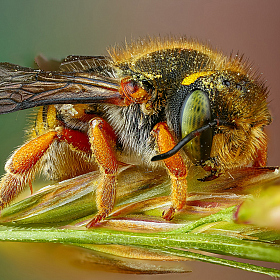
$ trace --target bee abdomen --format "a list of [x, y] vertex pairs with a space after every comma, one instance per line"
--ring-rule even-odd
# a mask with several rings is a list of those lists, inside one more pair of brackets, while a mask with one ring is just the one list
[[35, 135], [33, 136], [38, 136], [42, 134], [48, 130], [51, 129], [55, 128], [57, 124], [57, 118], [56, 109], [54, 105], [47, 105], [39, 108], [36, 118], [35, 122], [34, 133]]

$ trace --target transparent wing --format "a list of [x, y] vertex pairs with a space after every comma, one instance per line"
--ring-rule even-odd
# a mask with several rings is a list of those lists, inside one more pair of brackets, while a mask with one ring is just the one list
[[111, 66], [112, 62], [110, 58], [105, 56], [76, 56], [72, 55], [65, 58], [60, 65], [59, 69], [62, 71], [67, 72], [72, 72], [89, 71], [98, 75], [106, 76], [111, 77], [115, 77], [115, 74]]
[[119, 84], [109, 60], [105, 57], [84, 57], [72, 56], [67, 58], [62, 62], [58, 71], [46, 71], [29, 68], [7, 63], [0, 63], [0, 114], [21, 110], [42, 105], [57, 104], [91, 103], [102, 102], [113, 103], [117, 104], [121, 103], [122, 98], [119, 92]]

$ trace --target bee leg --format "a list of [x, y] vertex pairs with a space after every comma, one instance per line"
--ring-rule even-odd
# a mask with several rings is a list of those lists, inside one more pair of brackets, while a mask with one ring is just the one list
[[33, 179], [38, 168], [37, 168], [36, 164], [41, 158], [47, 150], [51, 144], [57, 136], [56, 132], [50, 131], [28, 142], [15, 151], [11, 157], [10, 157], [5, 166], [6, 174], [1, 178], [0, 185], [0, 209], [4, 208], [7, 204], [21, 192], [25, 186], [29, 184], [30, 188]]
[[101, 118], [97, 117], [90, 121], [89, 138], [91, 144], [91, 148], [96, 160], [99, 165], [102, 176], [96, 192], [96, 201], [98, 212], [91, 222], [88, 223], [87, 228], [90, 228], [103, 219], [107, 217], [112, 210], [114, 205], [116, 193], [116, 179], [118, 164], [115, 154], [114, 148], [116, 141], [116, 137], [112, 129], [108, 123]]
[[267, 141], [265, 141], [261, 144], [263, 145], [258, 149], [252, 165], [254, 167], [265, 167], [267, 162]]
[[[172, 186], [171, 193], [171, 200], [172, 204], [168, 211], [163, 213], [163, 218], [166, 220], [171, 220], [173, 217], [176, 210], [180, 210], [184, 207], [186, 203], [187, 191], [187, 179], [186, 179], [188, 171], [182, 157], [180, 153], [176, 153], [176, 154], [169, 158], [163, 160], [167, 170], [171, 179]], [[164, 153], [170, 150], [170, 148], [175, 147], [176, 143], [166, 123], [157, 123], [152, 132], [156, 140], [158, 147], [160, 153]]]

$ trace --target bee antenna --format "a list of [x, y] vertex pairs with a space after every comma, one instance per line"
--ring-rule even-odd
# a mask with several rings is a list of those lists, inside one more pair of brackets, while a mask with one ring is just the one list
[[190, 141], [201, 134], [204, 131], [208, 129], [212, 128], [216, 126], [222, 126], [220, 125], [229, 126], [234, 126], [234, 124], [228, 122], [228, 121], [216, 119], [207, 124], [191, 132], [182, 139], [180, 141], [177, 145], [167, 152], [165, 153], [154, 156], [151, 160], [152, 162], [166, 159], [174, 155], [181, 149]]

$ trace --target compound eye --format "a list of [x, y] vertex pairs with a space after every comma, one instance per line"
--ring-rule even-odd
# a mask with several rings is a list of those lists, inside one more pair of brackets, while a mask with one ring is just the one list
[[137, 82], [129, 78], [124, 78], [121, 82], [121, 91], [125, 96], [128, 100], [134, 103], [142, 103], [149, 99], [150, 97], [150, 95], [146, 90], [139, 86]]
[[[200, 90], [195, 90], [185, 98], [181, 111], [181, 136], [182, 138], [191, 132], [203, 126], [211, 121], [211, 108], [210, 101], [207, 94]], [[213, 129], [208, 129], [192, 140], [183, 147], [189, 157], [193, 163], [201, 163], [209, 159], [211, 151], [213, 136]]]

